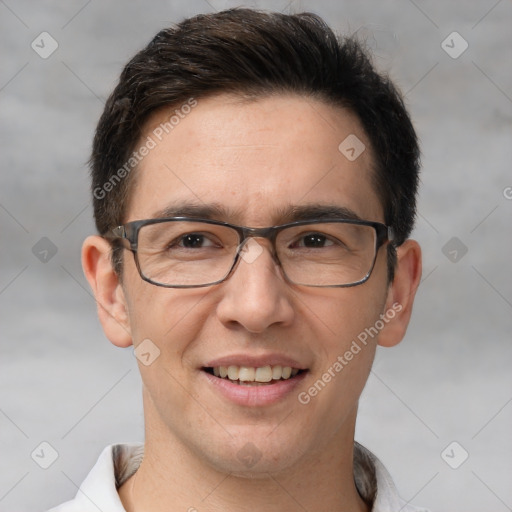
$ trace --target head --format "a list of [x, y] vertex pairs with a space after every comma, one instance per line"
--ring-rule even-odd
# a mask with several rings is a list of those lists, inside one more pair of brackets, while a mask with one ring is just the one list
[[[409, 238], [414, 222], [420, 156], [416, 136], [400, 95], [388, 78], [379, 74], [357, 40], [336, 37], [320, 18], [311, 14], [288, 15], [235, 9], [196, 17], [162, 31], [127, 64], [98, 124], [91, 159], [95, 220], [100, 236], [127, 222], [151, 218], [185, 203], [199, 210], [208, 207], [219, 221], [257, 228], [283, 224], [297, 210], [319, 205], [349, 209], [360, 218], [389, 225], [395, 237], [378, 250], [373, 270], [366, 283], [349, 288], [296, 286], [285, 280], [268, 241], [262, 241], [263, 252], [252, 262], [241, 260], [228, 280], [211, 287], [183, 289], [157, 287], [141, 279], [131, 255], [122, 242], [91, 236], [84, 245], [84, 269], [98, 300], [100, 318], [109, 339], [118, 346], [139, 345], [148, 339], [159, 355], [150, 366], [141, 363], [148, 435], [175, 442], [223, 471], [258, 472], [258, 466], [244, 467], [239, 453], [252, 441], [261, 457], [260, 471], [284, 469], [353, 431], [358, 399], [366, 381], [377, 344], [391, 346], [401, 341], [408, 323], [421, 268], [419, 247]], [[286, 360], [302, 371], [292, 394], [263, 406], [228, 400], [216, 389], [208, 365], [228, 365], [245, 356], [250, 361]], [[350, 160], [339, 147], [348, 136], [356, 136], [362, 153]], [[305, 420], [314, 417], [314, 426], [304, 433]]]
[[[201, 15], [184, 21], [176, 27], [163, 30], [125, 66], [117, 86], [109, 98], [97, 128], [91, 160], [94, 213], [98, 233], [104, 234], [125, 221], [140, 156], [133, 156], [143, 139], [143, 128], [150, 117], [160, 110], [168, 109], [167, 125], [152, 138], [167, 135], [184, 110], [189, 111], [191, 102], [222, 93], [231, 93], [245, 99], [254, 99], [283, 94], [294, 94], [321, 101], [333, 107], [341, 107], [355, 114], [370, 142], [373, 155], [371, 182], [383, 206], [385, 223], [393, 229], [396, 243], [388, 245], [389, 276], [392, 280], [396, 260], [394, 248], [408, 238], [414, 225], [419, 164], [419, 150], [416, 135], [400, 95], [390, 80], [377, 72], [358, 40], [338, 38], [320, 18], [312, 14], [285, 15], [278, 13], [263, 13], [245, 9], [233, 9], [213, 15]], [[114, 250], [116, 269], [121, 270], [122, 250]]]

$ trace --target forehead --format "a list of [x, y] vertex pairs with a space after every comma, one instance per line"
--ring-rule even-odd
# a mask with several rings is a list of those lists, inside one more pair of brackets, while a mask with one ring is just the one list
[[382, 221], [382, 207], [372, 186], [373, 161], [368, 140], [357, 117], [348, 110], [331, 106], [321, 101], [299, 96], [278, 95], [249, 101], [230, 95], [218, 95], [206, 99], [190, 100], [184, 105], [158, 111], [148, 120], [139, 143], [150, 148], [137, 167], [126, 221], [157, 217], [167, 210], [179, 214], [179, 204], [195, 205], [220, 212], [221, 220], [252, 226], [278, 224], [291, 210], [309, 206], [328, 205], [345, 208], [361, 218]]

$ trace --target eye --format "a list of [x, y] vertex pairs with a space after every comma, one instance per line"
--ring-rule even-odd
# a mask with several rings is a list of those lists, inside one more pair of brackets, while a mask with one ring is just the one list
[[209, 237], [204, 234], [198, 233], [187, 233], [172, 241], [169, 245], [169, 247], [174, 247], [178, 246], [187, 249], [194, 249], [201, 248], [219, 246], [215, 243]]
[[294, 247], [317, 248], [321, 248], [334, 245], [333, 241], [326, 235], [321, 233], [310, 233], [301, 236], [296, 242], [291, 245]]

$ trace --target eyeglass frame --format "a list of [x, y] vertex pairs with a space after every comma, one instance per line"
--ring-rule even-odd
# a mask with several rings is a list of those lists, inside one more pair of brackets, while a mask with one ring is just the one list
[[[324, 218], [301, 220], [269, 227], [257, 228], [236, 225], [222, 221], [184, 216], [164, 217], [132, 221], [116, 227], [103, 236], [110, 240], [128, 240], [130, 247], [122, 246], [132, 252], [139, 275], [145, 281], [156, 286], [181, 289], [206, 287], [220, 284], [228, 279], [234, 271], [240, 259], [241, 249], [250, 238], [263, 238], [269, 240], [271, 244], [273, 258], [283, 271], [283, 276], [287, 282], [300, 286], [330, 288], [346, 288], [355, 286], [365, 283], [371, 275], [375, 265], [379, 249], [386, 243], [393, 243], [394, 239], [393, 228], [380, 222], [356, 219]], [[214, 282], [196, 285], [173, 285], [156, 282], [145, 276], [141, 269], [138, 254], [138, 235], [143, 226], [174, 221], [191, 221], [227, 227], [236, 231], [239, 237], [239, 244], [231, 267], [223, 278]], [[289, 278], [283, 268], [281, 261], [279, 260], [275, 243], [279, 232], [290, 227], [313, 224], [323, 224], [326, 223], [341, 223], [373, 227], [376, 233], [374, 257], [370, 268], [363, 278], [353, 283], [337, 285], [312, 285], [296, 283]]]

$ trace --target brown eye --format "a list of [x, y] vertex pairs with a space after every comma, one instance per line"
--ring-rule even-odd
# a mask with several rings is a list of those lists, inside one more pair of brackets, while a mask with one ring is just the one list
[[197, 234], [187, 234], [182, 237], [181, 241], [180, 241], [183, 247], [188, 248], [202, 247], [203, 241], [204, 243], [205, 238], [203, 235]]
[[333, 245], [332, 241], [329, 237], [324, 234], [320, 233], [309, 233], [301, 236], [296, 242], [295, 241], [292, 245], [293, 248], [299, 247], [310, 248], [321, 248]]

